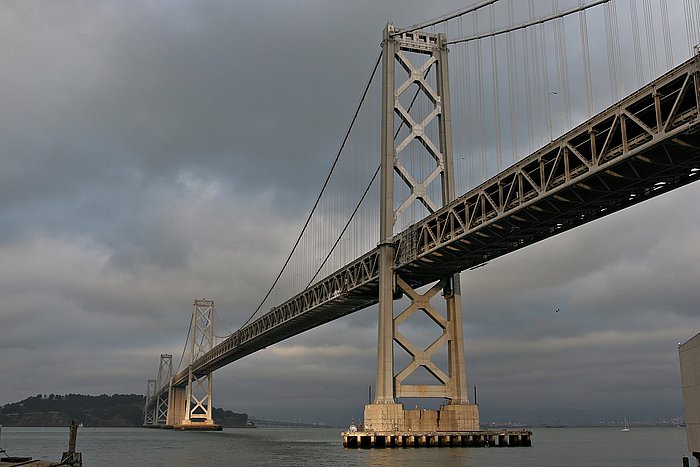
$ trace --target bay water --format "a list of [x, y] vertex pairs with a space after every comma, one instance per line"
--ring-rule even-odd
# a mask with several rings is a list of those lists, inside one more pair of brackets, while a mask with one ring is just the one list
[[[355, 449], [343, 448], [339, 428], [298, 429], [290, 428], [225, 429], [221, 432], [179, 432], [168, 430], [137, 428], [103, 428], [81, 427], [78, 433], [77, 450], [82, 452], [85, 467], [137, 466], [276, 466], [485, 466], [592, 466], [682, 466], [682, 456], [688, 456], [685, 430], [681, 428], [633, 428], [627, 433], [616, 428], [533, 428], [532, 447]], [[36, 459], [59, 460], [62, 452], [68, 449], [68, 428], [34, 428], [2, 427], [0, 446], [13, 456], [31, 456]]]

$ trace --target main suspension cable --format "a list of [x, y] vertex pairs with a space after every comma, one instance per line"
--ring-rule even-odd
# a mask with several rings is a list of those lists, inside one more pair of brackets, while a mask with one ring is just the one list
[[329, 259], [335, 249], [341, 240], [343, 235], [347, 230], [365, 198], [380, 171], [381, 165], [375, 171], [371, 179], [363, 193], [360, 199], [345, 225], [332, 246], [312, 278], [311, 278], [306, 287], [309, 288]]
[[468, 42], [503, 34], [526, 28], [547, 22], [573, 14], [605, 3], [609, 3], [612, 0], [599, 0], [595, 2], [563, 11], [559, 13], [546, 16], [530, 21], [521, 23], [517, 25], [486, 33], [467, 37], [460, 38], [448, 41], [447, 44], [455, 44]]
[[190, 338], [192, 326], [192, 322], [194, 318], [194, 313], [193, 315], [192, 313], [190, 322], [188, 326], [188, 331], [187, 335], [183, 349], [180, 360], [178, 364], [177, 371], [176, 369], [175, 373], [176, 375], [179, 371], [181, 367], [187, 347], [187, 344]]
[[391, 34], [391, 36], [398, 35], [403, 33], [410, 32], [444, 23], [457, 18], [476, 11], [499, 1], [500, 0], [487, 0], [478, 4], [462, 9], [456, 11], [438, 18], [414, 25], [407, 28], [399, 29], [395, 32]]
[[305, 232], [328, 184], [345, 146], [362, 107], [381, 60], [382, 52], [380, 51], [375, 63], [372, 71], [348, 128], [343, 139], [334, 161], [325, 180], [321, 189], [298, 237], [282, 268], [273, 283], [256, 309], [239, 329], [247, 325], [259, 311], [274, 289], [289, 263]]

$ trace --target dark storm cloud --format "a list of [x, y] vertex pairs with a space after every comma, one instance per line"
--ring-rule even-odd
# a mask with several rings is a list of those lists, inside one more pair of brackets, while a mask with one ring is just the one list
[[[272, 215], [309, 205], [308, 189], [316, 189], [325, 173], [375, 55], [366, 53], [367, 48], [377, 51], [382, 20], [369, 26], [359, 5], [330, 5], [323, 2], [294, 5], [284, 2], [246, 4], [179, 2], [177, 8], [161, 2], [146, 2], [136, 9], [125, 4], [70, 2], [66, 5], [14, 1], [3, 11], [3, 42], [14, 45], [5, 55], [1, 94], [4, 105], [1, 184], [4, 242], [22, 235], [23, 228], [88, 232], [118, 251], [117, 261], [128, 265], [143, 255], [163, 264], [181, 264], [187, 246], [166, 227], [168, 220], [152, 213], [160, 211], [163, 196], [183, 172], [198, 174], [207, 181], [221, 182], [239, 192], [267, 189], [275, 196]], [[147, 241], [158, 237], [158, 246]], [[362, 34], [372, 27], [372, 36]]]

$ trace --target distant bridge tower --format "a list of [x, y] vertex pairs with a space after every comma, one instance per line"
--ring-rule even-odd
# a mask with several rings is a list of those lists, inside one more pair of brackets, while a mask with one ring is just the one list
[[[366, 431], [466, 431], [479, 429], [478, 407], [468, 401], [464, 353], [459, 274], [444, 277], [423, 295], [414, 289], [414, 285], [403, 280], [400, 271], [394, 268], [395, 254], [399, 249], [404, 254], [417, 251], [418, 242], [429, 241], [418, 238], [409, 227], [399, 238], [394, 239], [394, 226], [398, 218], [416, 202], [431, 214], [455, 198], [450, 110], [447, 39], [444, 34], [431, 34], [420, 31], [398, 31], [388, 23], [383, 38], [382, 107], [382, 151], [381, 168], [378, 357], [375, 401], [365, 406], [364, 421]], [[400, 332], [401, 325], [418, 311], [423, 311], [440, 329], [441, 335], [425, 349], [414, 344]], [[396, 400], [401, 397], [422, 398], [442, 398], [448, 401], [439, 411], [421, 411], [405, 410]], [[421, 177], [404, 150], [410, 147], [421, 150], [424, 161], [422, 167], [429, 166], [428, 176]], [[394, 342], [409, 354], [410, 363], [398, 373], [394, 371]], [[422, 366], [437, 384], [407, 384], [403, 382]], [[398, 204], [394, 202], [394, 178], [402, 180], [410, 190], [410, 194]], [[403, 294], [410, 298], [410, 307], [394, 315], [394, 298]], [[447, 349], [447, 371], [443, 371], [433, 360], [438, 351]], [[444, 300], [446, 315], [442, 314], [431, 301], [440, 291]], [[424, 103], [421, 116], [412, 107], [417, 98]], [[396, 62], [405, 71], [406, 79], [402, 81], [396, 74]], [[415, 97], [408, 96], [409, 89], [415, 89]], [[435, 201], [430, 195], [442, 198]], [[439, 184], [439, 190], [432, 186]]]
[[161, 391], [165, 386], [170, 384], [173, 370], [172, 363], [172, 354], [161, 354], [158, 374], [155, 385], [155, 393], [158, 394], [154, 408], [155, 412], [155, 418], [154, 423], [162, 425], [166, 423], [169, 409], [169, 391]]
[[144, 413], [144, 425], [155, 425], [155, 411], [151, 407], [151, 401], [155, 395], [156, 391], [156, 379], [149, 379], [147, 383], [147, 387], [145, 404]]
[[156, 379], [149, 379], [147, 385], [146, 398], [144, 412], [144, 426], [165, 425], [167, 420], [169, 409], [169, 388], [172, 376], [172, 354], [161, 354], [159, 364], [158, 375]]
[[212, 417], [212, 372], [197, 373], [193, 371], [193, 364], [202, 356], [212, 349], [214, 345], [213, 319], [214, 315], [214, 304], [213, 300], [199, 299], [194, 301], [190, 335], [191, 342], [187, 385], [183, 387], [170, 387], [170, 408], [167, 425], [171, 425], [176, 429], [210, 429], [215, 426]]

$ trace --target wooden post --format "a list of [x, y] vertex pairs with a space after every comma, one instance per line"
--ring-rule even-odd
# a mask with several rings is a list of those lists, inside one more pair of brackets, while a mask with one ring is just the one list
[[69, 439], [68, 453], [72, 455], [76, 452], [76, 448], [77, 434], [78, 426], [74, 420], [71, 420]]
[[68, 465], [74, 467], [82, 467], [82, 456], [80, 452], [76, 452], [76, 447], [78, 424], [73, 420], [71, 420], [69, 439], [69, 444], [68, 451], [63, 453], [61, 465]]

